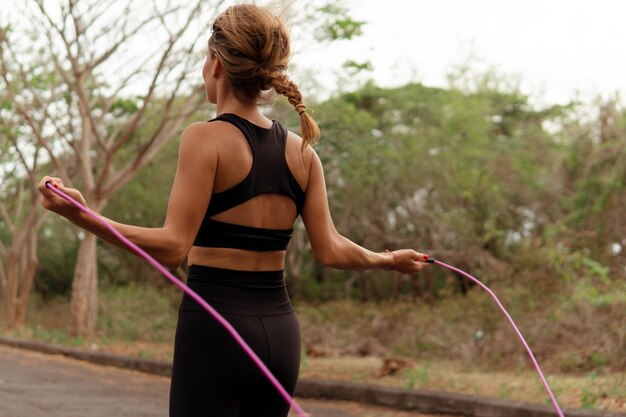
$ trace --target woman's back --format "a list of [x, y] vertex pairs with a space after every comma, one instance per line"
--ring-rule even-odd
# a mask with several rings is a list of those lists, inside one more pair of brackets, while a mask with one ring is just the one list
[[218, 137], [216, 147], [218, 161], [211, 199], [205, 218], [189, 255], [189, 264], [236, 268], [242, 270], [273, 270], [282, 269], [285, 255], [284, 250], [291, 234], [291, 228], [303, 205], [309, 173], [312, 151], [309, 147], [302, 152], [302, 139], [287, 130], [278, 122], [257, 118], [256, 123], [234, 114], [224, 113], [206, 125], [205, 129], [214, 129], [212, 137]]

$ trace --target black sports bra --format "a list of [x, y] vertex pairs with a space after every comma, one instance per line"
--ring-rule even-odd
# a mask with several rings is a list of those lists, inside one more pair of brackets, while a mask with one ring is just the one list
[[285, 250], [290, 240], [293, 229], [269, 229], [232, 224], [210, 219], [210, 217], [239, 205], [261, 194], [268, 193], [276, 193], [290, 197], [294, 201], [299, 215], [304, 204], [305, 194], [289, 169], [285, 157], [287, 131], [278, 121], [273, 121], [272, 127], [267, 129], [256, 125], [234, 114], [224, 113], [208, 122], [219, 120], [233, 124], [241, 131], [248, 142], [252, 151], [253, 159], [252, 166], [249, 173], [241, 182], [229, 189], [212, 195], [207, 211], [194, 242], [194, 246], [232, 248], [262, 251]]

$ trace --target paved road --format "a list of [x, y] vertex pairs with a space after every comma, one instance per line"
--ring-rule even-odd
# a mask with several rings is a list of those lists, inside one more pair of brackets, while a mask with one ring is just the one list
[[[0, 417], [167, 417], [167, 412], [169, 389], [169, 378], [156, 376], [134, 371], [95, 365], [57, 355], [51, 355], [0, 346]], [[428, 417], [422, 414], [399, 412], [376, 407], [366, 407], [355, 403], [343, 402], [326, 402], [302, 399], [297, 402], [313, 417]], [[290, 416], [297, 417], [297, 413], [293, 412]]]

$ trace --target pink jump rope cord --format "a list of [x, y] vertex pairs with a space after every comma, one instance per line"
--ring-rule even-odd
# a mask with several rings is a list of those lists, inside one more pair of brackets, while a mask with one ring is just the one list
[[46, 187], [53, 191], [96, 220], [104, 226], [125, 244], [135, 251], [138, 255], [142, 257], [169, 279], [172, 283], [181, 289], [198, 303], [218, 321], [231, 335], [252, 360], [269, 380], [290, 406], [294, 408], [301, 417], [309, 417], [295, 401], [271, 372], [229, 322], [224, 318], [212, 307], [196, 293], [172, 274], [147, 253], [138, 246], [126, 238], [105, 220], [96, 213], [85, 207], [67, 194], [55, 187], [49, 181], [45, 183]]
[[529, 346], [508, 312], [503, 306], [495, 294], [485, 285], [477, 279], [469, 274], [459, 269], [437, 260], [431, 259], [428, 263], [434, 263], [460, 274], [470, 280], [474, 282], [487, 292], [492, 297], [508, 320], [525, 348], [553, 404], [558, 416], [564, 417], [563, 413], [552, 391], [549, 386], [547, 381], [543, 374], [537, 361]]
[[[171, 281], [175, 285], [181, 289], [196, 301], [208, 312], [225, 328], [270, 381], [287, 402], [294, 408], [301, 417], [309, 417], [290, 395], [250, 347], [226, 319], [225, 319], [202, 298], [173, 275], [153, 258], [143, 250], [120, 233], [96, 213], [83, 206], [71, 197], [54, 186], [48, 181], [45, 186], [62, 197], [103, 225], [124, 243], [145, 259]], [[428, 263], [434, 263], [457, 273], [476, 283], [492, 297], [508, 320], [524, 346], [534, 365], [559, 417], [565, 417], [542, 372], [539, 365], [526, 341], [509, 314], [497, 297], [487, 286], [471, 275], [459, 269], [434, 259], [428, 259]]]

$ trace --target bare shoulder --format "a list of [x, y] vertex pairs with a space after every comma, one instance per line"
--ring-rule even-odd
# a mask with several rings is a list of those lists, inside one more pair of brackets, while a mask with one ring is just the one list
[[209, 123], [205, 122], [198, 122], [192, 123], [185, 128], [181, 134], [180, 149], [191, 149], [199, 154], [212, 153], [217, 153], [221, 154], [227, 151], [229, 141], [222, 140], [226, 137], [230, 137], [238, 134], [237, 128], [229, 123], [221, 121], [214, 121]]
[[202, 122], [194, 122], [187, 126], [183, 131], [181, 138], [184, 141], [190, 141], [194, 142], [199, 141], [203, 141], [209, 142], [214, 141], [229, 130], [230, 124], [220, 121], [210, 122], [212, 123]]
[[187, 126], [183, 131], [180, 138], [179, 149], [179, 158], [182, 163], [196, 165], [199, 167], [208, 167], [217, 164], [220, 155], [224, 152], [221, 138], [225, 135], [225, 126], [219, 126], [220, 123], [195, 122]]
[[312, 158], [315, 153], [314, 149], [311, 146], [307, 146], [302, 150], [303, 139], [298, 135], [290, 131], [289, 130], [287, 141], [287, 153], [297, 157], [300, 161], [306, 168], [307, 173], [308, 172]]
[[287, 136], [286, 153], [286, 158], [290, 169], [303, 190], [306, 190], [307, 185], [312, 162], [314, 158], [315, 152], [311, 146], [307, 146], [302, 150], [303, 139], [298, 135], [290, 131], [289, 131]]

